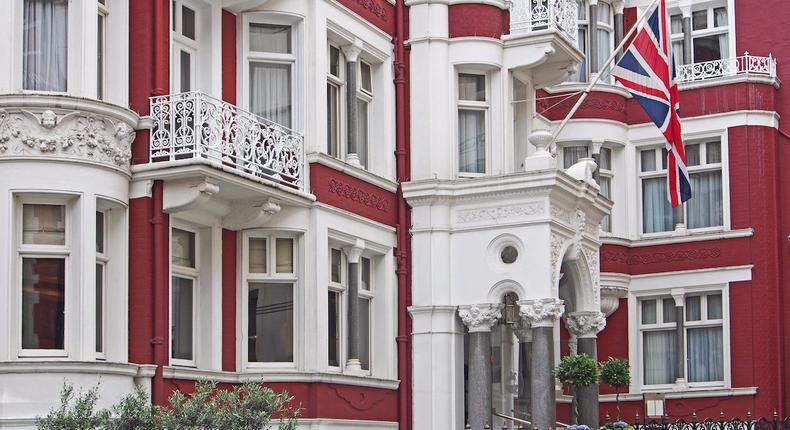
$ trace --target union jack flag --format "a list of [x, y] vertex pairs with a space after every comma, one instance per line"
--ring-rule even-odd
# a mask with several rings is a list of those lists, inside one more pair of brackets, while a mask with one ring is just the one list
[[669, 35], [665, 0], [660, 1], [614, 68], [612, 73], [620, 83], [627, 88], [666, 138], [667, 161], [668, 199], [673, 208], [693, 197], [688, 173], [679, 117], [679, 96], [678, 87], [675, 81], [675, 70], [670, 50], [671, 46]]

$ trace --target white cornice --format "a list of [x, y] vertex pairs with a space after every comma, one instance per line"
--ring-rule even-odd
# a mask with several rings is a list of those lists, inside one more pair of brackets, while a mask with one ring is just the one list
[[16, 108], [21, 109], [78, 111], [95, 114], [111, 118], [125, 123], [135, 130], [140, 130], [140, 118], [137, 113], [127, 108], [93, 99], [64, 95], [33, 93], [0, 94], [0, 109]]
[[10, 361], [0, 362], [0, 373], [11, 374], [37, 373], [78, 374], [115, 375], [133, 377], [145, 377], [149, 378], [153, 376], [156, 369], [156, 365], [142, 365], [125, 363], [94, 361], [82, 361], [26, 360], [19, 360], [17, 361]]
[[[695, 388], [683, 387], [682, 391], [674, 391], [674, 386], [663, 393], [667, 399], [712, 398], [750, 396], [756, 395], [758, 391], [758, 387], [720, 388], [711, 388], [707, 387], [701, 388]], [[619, 395], [620, 401], [643, 401], [643, 393], [624, 393]], [[617, 396], [613, 394], [602, 394], [599, 401], [606, 402], [614, 402]], [[652, 389], [648, 392], [659, 392], [661, 391]]]
[[393, 193], [397, 191], [398, 184], [390, 179], [380, 176], [363, 169], [351, 165], [343, 161], [320, 152], [307, 153], [307, 163], [315, 163], [326, 166], [338, 172], [346, 174]]
[[684, 243], [715, 240], [741, 238], [753, 236], [753, 229], [752, 228], [742, 229], [712, 232], [705, 232], [695, 233], [691, 231], [683, 235], [641, 239], [637, 239], [633, 240], [625, 238], [610, 236], [602, 236], [601, 240], [604, 245], [616, 245], [634, 248], [661, 245]]
[[400, 381], [398, 380], [377, 378], [368, 376], [362, 376], [323, 372], [303, 372], [292, 370], [256, 370], [251, 369], [245, 372], [230, 372], [189, 368], [173, 366], [165, 366], [162, 373], [165, 378], [192, 380], [208, 379], [214, 381], [224, 383], [234, 383], [257, 382], [267, 383], [280, 382], [295, 382], [318, 383], [336, 384], [394, 390], [398, 388]]

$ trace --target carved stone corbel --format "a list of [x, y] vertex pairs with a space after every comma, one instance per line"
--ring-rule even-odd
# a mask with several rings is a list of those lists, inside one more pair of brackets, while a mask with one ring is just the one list
[[257, 202], [250, 206], [249, 204], [234, 204], [228, 215], [223, 218], [223, 227], [233, 230], [239, 230], [263, 227], [274, 215], [280, 212], [281, 208], [276, 199], [271, 198], [264, 202]]

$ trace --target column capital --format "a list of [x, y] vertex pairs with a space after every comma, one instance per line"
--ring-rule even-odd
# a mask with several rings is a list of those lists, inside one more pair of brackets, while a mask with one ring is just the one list
[[514, 329], [514, 333], [518, 339], [520, 343], [528, 342], [532, 342], [532, 336], [531, 327], [528, 322], [522, 318], [520, 322]]
[[350, 246], [347, 246], [342, 248], [350, 264], [358, 263], [361, 256], [365, 248], [365, 241], [361, 239], [356, 239], [355, 244]]
[[345, 56], [346, 61], [351, 62], [356, 62], [361, 52], [362, 52], [363, 44], [362, 39], [356, 38], [351, 44], [345, 45], [341, 47], [342, 51]]
[[524, 300], [518, 302], [520, 306], [520, 314], [522, 318], [526, 318], [533, 327], [553, 327], [555, 321], [560, 318], [564, 311], [564, 304], [563, 300], [555, 298], [542, 298], [544, 299]]
[[685, 306], [685, 290], [682, 288], [673, 288], [670, 292], [675, 302], [676, 306]]
[[604, 140], [602, 139], [593, 139], [591, 142], [591, 147], [592, 151], [591, 152], [593, 155], [598, 154], [600, 154], [601, 150], [602, 146], [603, 148]]
[[602, 312], [594, 311], [582, 311], [569, 313], [566, 317], [566, 325], [570, 333], [579, 338], [595, 338], [598, 332], [602, 331], [606, 325], [606, 318]]
[[468, 328], [470, 333], [479, 332], [488, 332], [498, 321], [501, 317], [501, 311], [502, 303], [487, 303], [485, 304], [479, 304], [459, 306], [458, 314], [462, 321]]
[[615, 15], [619, 15], [618, 14], [622, 15], [624, 12], [624, 7], [625, 3], [624, 0], [614, 0], [612, 3]]

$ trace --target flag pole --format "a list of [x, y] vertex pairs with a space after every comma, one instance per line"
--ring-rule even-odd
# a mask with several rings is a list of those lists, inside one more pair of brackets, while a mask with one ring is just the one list
[[608, 59], [584, 90], [582, 95], [575, 104], [560, 124], [553, 134], [554, 142], [558, 136], [567, 124], [571, 117], [575, 114], [587, 97], [595, 85], [599, 82], [605, 71], [612, 63], [618, 54], [624, 47], [626, 43], [633, 35], [659, 0], [652, 0], [648, 7], [644, 10], [639, 18], [623, 37], [618, 46], [613, 50]]

